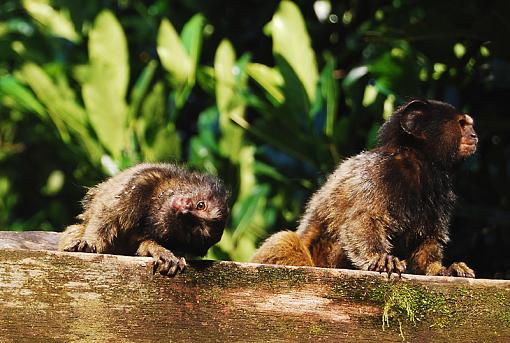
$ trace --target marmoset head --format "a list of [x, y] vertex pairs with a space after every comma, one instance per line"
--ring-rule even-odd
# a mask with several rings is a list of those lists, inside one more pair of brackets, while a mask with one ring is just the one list
[[473, 127], [475, 121], [468, 115], [462, 113], [448, 103], [432, 100], [412, 100], [398, 108], [381, 128], [378, 137], [378, 146], [403, 147], [413, 148], [421, 151], [434, 162], [445, 165], [450, 165], [471, 155], [476, 151], [478, 139]]
[[189, 173], [185, 178], [173, 180], [159, 194], [156, 208], [152, 210], [153, 225], [156, 229], [155, 231], [170, 248], [194, 255], [203, 256], [211, 246], [220, 241], [229, 214], [228, 201], [228, 193], [222, 182], [214, 176], [196, 173]]

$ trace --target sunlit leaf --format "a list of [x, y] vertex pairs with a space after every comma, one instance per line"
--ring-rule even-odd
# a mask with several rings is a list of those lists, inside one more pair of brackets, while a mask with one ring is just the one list
[[33, 18], [45, 29], [52, 35], [64, 38], [74, 42], [79, 42], [81, 38], [76, 31], [68, 13], [65, 10], [57, 11], [48, 4], [48, 1], [40, 0], [23, 0], [23, 6], [30, 15]]
[[309, 101], [313, 102], [315, 95], [317, 82], [319, 78], [316, 57], [311, 45], [310, 37], [307, 31], [303, 17], [297, 5], [290, 1], [284, 1], [281, 2], [271, 21], [266, 27], [266, 31], [271, 34], [273, 41], [273, 54], [282, 56], [288, 63], [295, 72], [303, 85], [306, 91]]
[[276, 70], [262, 64], [256, 63], [249, 63], [247, 66], [247, 71], [248, 75], [254, 79], [260, 86], [266, 90], [270, 97], [278, 104], [282, 104], [285, 100], [284, 96], [280, 88], [283, 86], [284, 81], [282, 75]]
[[128, 108], [125, 100], [128, 83], [129, 72], [128, 57], [126, 38], [122, 28], [113, 14], [105, 10], [98, 15], [90, 32], [88, 45], [89, 53], [89, 74], [82, 88], [83, 98], [89, 114], [90, 121], [102, 144], [112, 153], [115, 158], [119, 158], [126, 141], [126, 131]]
[[240, 72], [238, 67], [235, 66], [236, 59], [235, 52], [231, 44], [228, 40], [223, 40], [220, 44], [216, 52], [214, 63], [215, 74], [216, 78], [216, 98], [218, 109], [220, 113], [220, 126], [223, 136], [220, 142], [220, 151], [234, 161], [238, 160], [243, 141], [243, 130], [233, 123], [232, 120], [237, 121], [244, 119], [245, 103], [238, 93], [237, 87], [241, 87], [237, 83], [235, 72]]
[[192, 67], [190, 71], [189, 79], [193, 80], [195, 76], [197, 66], [199, 59], [202, 46], [203, 30], [205, 19], [202, 14], [196, 14], [185, 24], [181, 33], [181, 37], [182, 43], [188, 54], [190, 58]]
[[365, 88], [365, 90], [363, 100], [362, 102], [363, 106], [367, 107], [373, 104], [375, 101], [377, 97], [378, 93], [377, 89], [375, 86], [368, 84]]
[[180, 88], [184, 87], [193, 72], [193, 64], [189, 55], [186, 51], [181, 41], [179, 36], [171, 23], [167, 19], [163, 19], [160, 26], [157, 38], [157, 51], [164, 69], [170, 73], [171, 80], [174, 86]]
[[344, 79], [342, 84], [346, 87], [349, 87], [363, 77], [368, 74], [368, 67], [366, 66], [362, 66], [351, 69]]
[[[70, 138], [67, 126], [70, 126], [78, 130], [81, 130], [81, 124], [79, 120], [75, 120], [82, 115], [71, 115], [66, 118], [69, 114], [67, 110], [73, 108], [72, 104], [66, 104], [53, 80], [38, 66], [31, 63], [27, 63], [22, 68], [16, 75], [29, 85], [42, 103], [46, 106], [49, 115], [64, 141], [69, 142]], [[76, 107], [75, 108], [79, 114], [80, 108]], [[66, 105], [71, 105], [70, 108], [65, 109]]]
[[52, 171], [49, 176], [46, 183], [42, 189], [42, 193], [48, 196], [54, 195], [61, 191], [65, 181], [65, 177], [64, 173], [60, 170], [57, 169]]
[[3, 96], [7, 96], [12, 98], [15, 105], [20, 107], [28, 111], [36, 113], [44, 119], [47, 115], [44, 108], [41, 104], [28, 89], [17, 81], [14, 77], [10, 76], [2, 76], [0, 79], [0, 98]]
[[85, 110], [75, 101], [72, 92], [67, 91], [63, 91], [63, 84], [58, 85], [45, 73], [43, 69], [36, 65], [31, 63], [27, 63], [16, 73], [16, 77], [21, 79], [29, 85], [36, 95], [38, 99], [45, 107], [51, 119], [64, 141], [70, 142], [70, 131], [78, 137], [92, 160], [99, 163], [100, 157], [103, 153], [101, 148], [90, 134], [86, 126], [87, 123]]

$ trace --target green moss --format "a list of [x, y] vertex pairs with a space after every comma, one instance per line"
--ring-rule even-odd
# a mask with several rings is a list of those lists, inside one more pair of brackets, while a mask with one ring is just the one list
[[309, 330], [310, 334], [315, 335], [317, 335], [321, 334], [322, 330], [321, 326], [319, 325], [312, 325]]
[[257, 280], [265, 284], [270, 285], [281, 283], [282, 281], [287, 283], [289, 286], [296, 287], [302, 286], [307, 284], [311, 281], [310, 278], [310, 273], [303, 269], [292, 269], [280, 267], [266, 266], [261, 266], [256, 268]]
[[502, 327], [510, 328], [510, 297], [508, 292], [502, 290], [495, 292], [484, 292], [479, 300], [489, 311], [489, 317], [497, 323], [499, 323], [498, 327], [504, 326]]
[[392, 321], [398, 322], [399, 326], [406, 325], [415, 325], [419, 322], [425, 322], [431, 326], [442, 328], [446, 327], [450, 324], [455, 313], [448, 296], [442, 293], [433, 291], [423, 286], [406, 283], [399, 280], [385, 280], [378, 278], [369, 277], [365, 278], [361, 278], [345, 280], [333, 286], [330, 297], [357, 302], [372, 303], [380, 306], [382, 311], [382, 328], [387, 329]]
[[405, 284], [407, 283], [395, 282], [397, 283], [382, 283], [377, 287], [368, 293], [368, 299], [382, 305], [382, 328], [384, 329], [390, 326], [390, 320], [395, 319], [401, 324], [406, 322], [415, 325], [417, 321], [424, 321], [429, 322], [431, 326], [443, 328], [447, 326], [453, 318], [454, 312], [450, 306], [447, 297], [443, 294], [431, 291], [421, 286]]

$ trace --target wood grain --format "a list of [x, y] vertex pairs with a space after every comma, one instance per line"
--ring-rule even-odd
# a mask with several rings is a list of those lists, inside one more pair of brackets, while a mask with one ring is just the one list
[[274, 266], [232, 262], [192, 261], [184, 273], [172, 278], [152, 274], [152, 262], [150, 258], [21, 249], [0, 249], [0, 342], [36, 341], [51, 342], [284, 342], [403, 342], [510, 342], [510, 281], [403, 275], [401, 279], [370, 272], [304, 267]]

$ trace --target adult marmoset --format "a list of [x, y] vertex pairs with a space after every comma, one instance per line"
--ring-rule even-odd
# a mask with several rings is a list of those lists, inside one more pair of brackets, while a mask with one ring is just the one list
[[83, 200], [83, 213], [78, 216], [79, 223], [67, 227], [63, 233], [59, 243], [59, 250], [82, 252], [151, 256], [155, 259], [154, 269], [165, 275], [173, 275], [185, 268], [186, 264], [184, 257], [178, 257], [173, 254], [203, 256], [213, 244], [220, 241], [229, 212], [227, 201], [228, 193], [220, 180], [213, 176], [187, 170], [173, 164], [140, 164], [118, 174], [90, 189]]
[[443, 249], [449, 238], [449, 224], [456, 197], [452, 190], [452, 173], [459, 162], [475, 152], [478, 139], [473, 127], [473, 119], [447, 103], [430, 100], [413, 100], [398, 108], [379, 131], [377, 147], [371, 151], [363, 152], [342, 162], [328, 178], [324, 185], [312, 196], [301, 219], [297, 232], [283, 231], [268, 238], [252, 257], [252, 262], [342, 268], [353, 268], [399, 274], [405, 271], [408, 263], [412, 271], [420, 274], [474, 277], [474, 271], [462, 262], [446, 267], [442, 265]]

